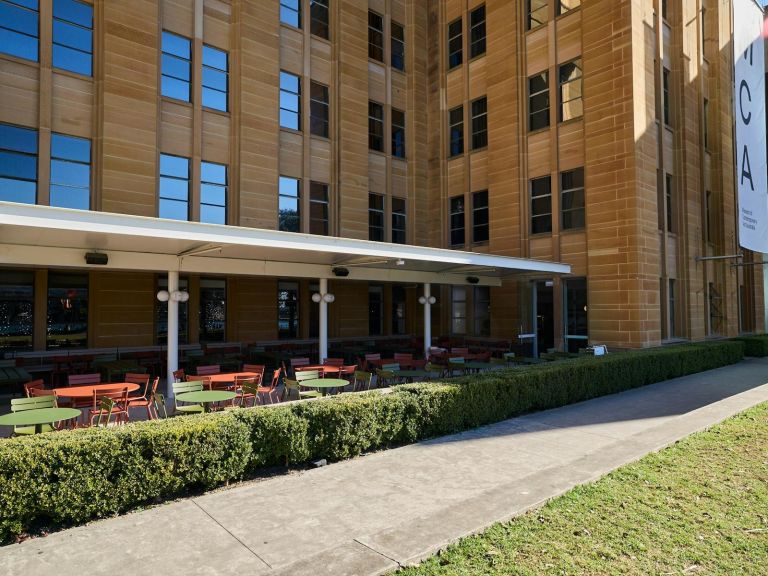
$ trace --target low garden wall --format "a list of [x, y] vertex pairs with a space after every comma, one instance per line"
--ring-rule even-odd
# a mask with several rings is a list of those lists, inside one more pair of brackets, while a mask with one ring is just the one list
[[738, 362], [744, 357], [744, 341], [721, 341], [547, 363], [524, 369], [508, 369], [436, 382], [396, 386], [392, 391], [349, 394], [325, 399], [145, 422], [110, 428], [90, 428], [0, 441], [0, 540], [6, 541], [35, 527], [74, 525], [188, 493], [208, 489], [253, 476], [266, 467], [302, 464], [322, 457], [332, 461], [353, 457], [369, 451], [402, 445], [495, 422], [524, 413], [552, 408]]

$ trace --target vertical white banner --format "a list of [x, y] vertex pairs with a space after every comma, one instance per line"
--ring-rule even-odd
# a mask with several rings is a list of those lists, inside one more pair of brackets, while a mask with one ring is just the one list
[[733, 0], [734, 52], [734, 92], [736, 135], [736, 178], [738, 193], [740, 246], [758, 252], [768, 252], [768, 183], [766, 147], [765, 72], [763, 37], [763, 12], [754, 0]]

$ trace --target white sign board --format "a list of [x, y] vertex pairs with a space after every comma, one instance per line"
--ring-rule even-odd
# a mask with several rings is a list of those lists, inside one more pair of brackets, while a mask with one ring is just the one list
[[736, 134], [736, 178], [738, 193], [740, 246], [758, 252], [768, 252], [768, 182], [766, 148], [765, 73], [763, 38], [763, 12], [753, 0], [733, 0], [733, 8], [735, 80], [734, 91]]

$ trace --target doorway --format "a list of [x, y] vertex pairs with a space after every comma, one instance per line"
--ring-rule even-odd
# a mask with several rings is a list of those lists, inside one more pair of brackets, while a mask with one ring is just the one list
[[538, 354], [540, 354], [554, 348], [554, 294], [552, 281], [538, 281], [535, 286], [536, 294], [536, 329]]

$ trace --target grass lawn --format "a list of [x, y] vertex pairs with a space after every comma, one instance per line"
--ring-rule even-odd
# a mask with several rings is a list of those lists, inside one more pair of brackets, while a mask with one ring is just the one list
[[416, 567], [398, 571], [399, 576], [464, 575], [563, 574], [691, 574], [768, 575], [768, 404], [762, 404], [704, 432], [696, 434], [662, 451], [619, 469], [593, 484], [576, 488], [542, 507], [504, 524], [496, 524], [480, 535], [466, 538]]

